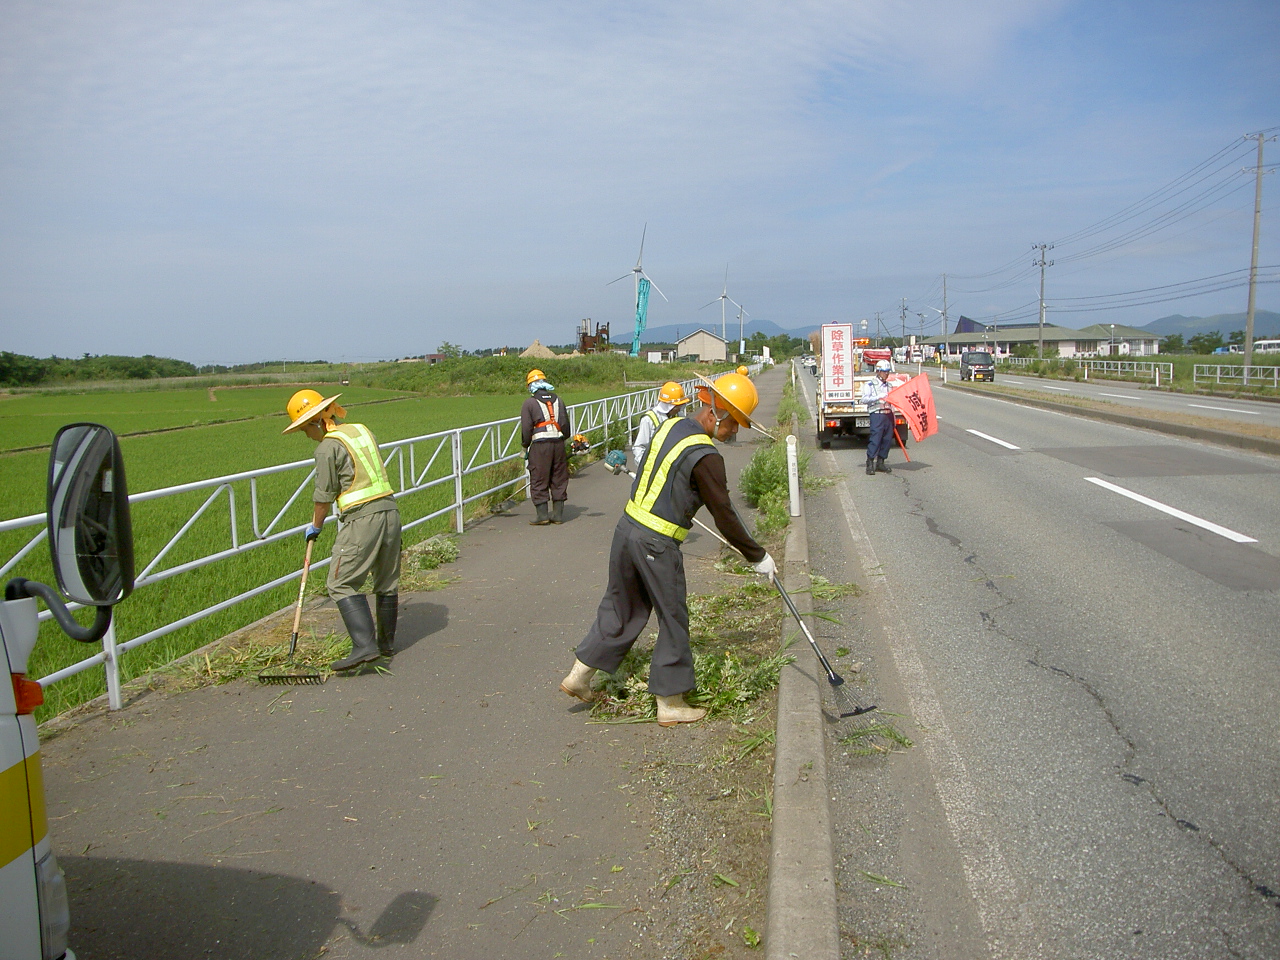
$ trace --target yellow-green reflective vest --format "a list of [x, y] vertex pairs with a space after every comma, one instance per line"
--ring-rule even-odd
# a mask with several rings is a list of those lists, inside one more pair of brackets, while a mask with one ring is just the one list
[[376, 440], [367, 428], [359, 424], [342, 424], [326, 432], [326, 438], [332, 438], [342, 443], [350, 455], [354, 466], [354, 476], [350, 486], [340, 494], [337, 500], [338, 511], [344, 512], [357, 505], [380, 498], [393, 495], [394, 491], [385, 471]]
[[714, 444], [701, 427], [693, 421], [678, 417], [665, 420], [651, 442], [625, 509], [626, 514], [642, 526], [682, 542], [689, 533], [693, 515], [702, 504], [690, 478], [693, 468], [702, 457], [714, 452]]

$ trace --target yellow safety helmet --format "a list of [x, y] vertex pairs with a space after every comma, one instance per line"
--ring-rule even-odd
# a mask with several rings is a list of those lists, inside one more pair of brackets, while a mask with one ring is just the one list
[[539, 369], [533, 369], [526, 375], [526, 386], [530, 385], [538, 380], [545, 380], [546, 378], [545, 374]]
[[658, 400], [676, 406], [684, 405], [690, 402], [690, 398], [686, 396], [684, 389], [679, 383], [672, 381], [668, 381], [661, 386], [658, 395]]
[[709, 404], [718, 409], [727, 410], [737, 423], [743, 427], [751, 427], [750, 415], [758, 405], [759, 399], [758, 392], [753, 382], [747, 377], [735, 372], [722, 375], [713, 382], [704, 377], [699, 376], [708, 385], [697, 389], [698, 399], [705, 404]]
[[346, 417], [346, 412], [344, 408], [334, 403], [342, 394], [338, 394], [324, 399], [320, 393], [312, 389], [304, 389], [296, 392], [286, 404], [286, 412], [292, 422], [281, 432], [286, 433], [294, 431], [314, 419], [326, 414], [331, 416]]
[[749, 368], [745, 365], [739, 365], [736, 369], [736, 373], [743, 376], [749, 376]]

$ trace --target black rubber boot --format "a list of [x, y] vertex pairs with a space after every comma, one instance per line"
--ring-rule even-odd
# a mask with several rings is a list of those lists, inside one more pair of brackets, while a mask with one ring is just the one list
[[866, 462], [866, 474], [870, 476], [875, 474], [876, 470], [875, 461], [872, 459], [868, 459]]
[[892, 473], [892, 468], [886, 464], [884, 458], [878, 458], [876, 461], [876, 472]]
[[398, 593], [378, 594], [376, 598], [377, 643], [380, 654], [384, 657], [391, 657], [394, 652], [394, 645], [398, 613]]
[[552, 501], [551, 506], [550, 522], [553, 524], [563, 524], [563, 516], [564, 500], [558, 501]]
[[367, 662], [375, 660], [380, 656], [375, 637], [374, 623], [367, 599], [363, 594], [338, 600], [337, 605], [352, 642], [352, 650], [350, 655], [331, 664], [331, 669], [338, 671], [348, 670]]
[[544, 502], [535, 504], [537, 514], [535, 519], [530, 521], [530, 525], [548, 525], [551, 521], [548, 511], [548, 504]]

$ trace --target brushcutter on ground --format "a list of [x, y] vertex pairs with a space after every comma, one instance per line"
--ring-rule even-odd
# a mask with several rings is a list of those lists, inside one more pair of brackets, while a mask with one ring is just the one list
[[288, 656], [283, 666], [266, 668], [258, 673], [258, 680], [263, 683], [272, 684], [324, 684], [324, 678], [315, 668], [304, 666], [295, 666], [293, 660], [298, 640], [300, 620], [306, 584], [310, 567], [314, 540], [308, 540], [297, 601]]

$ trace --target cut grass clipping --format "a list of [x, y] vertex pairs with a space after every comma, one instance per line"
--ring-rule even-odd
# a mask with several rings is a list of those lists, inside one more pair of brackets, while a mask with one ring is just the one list
[[[223, 684], [241, 679], [252, 679], [264, 668], [284, 666], [289, 654], [290, 624], [285, 623], [272, 630], [274, 642], [256, 641], [219, 649], [212, 653], [197, 653], [170, 664], [158, 672], [176, 678], [181, 688], [186, 689]], [[350, 652], [350, 641], [345, 633], [334, 632], [318, 635], [314, 629], [300, 633], [293, 665], [314, 667], [326, 678], [332, 674], [328, 664]]]
[[[778, 612], [775, 593], [766, 583], [750, 582], [725, 593], [689, 596], [690, 632], [698, 687], [685, 696], [688, 704], [708, 708], [708, 718], [742, 720], [750, 711], [750, 704], [777, 686], [781, 667], [795, 659], [768, 639], [778, 635]], [[648, 722], [656, 719], [655, 699], [647, 692], [652, 647], [635, 645], [614, 674], [604, 676], [592, 713], [594, 721], [611, 723]]]

